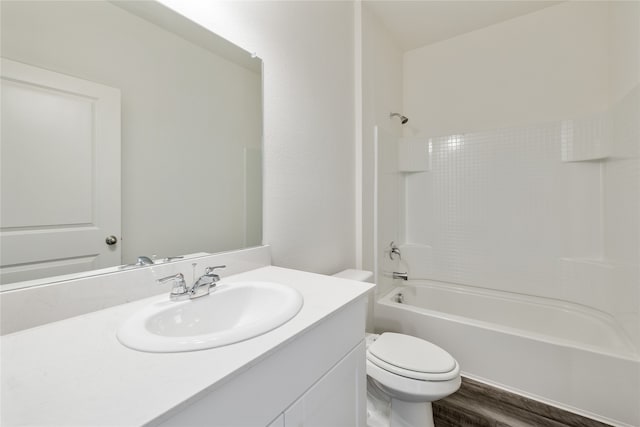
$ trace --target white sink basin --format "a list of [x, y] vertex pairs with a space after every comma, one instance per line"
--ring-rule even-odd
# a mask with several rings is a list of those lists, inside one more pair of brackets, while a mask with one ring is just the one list
[[122, 344], [133, 349], [150, 352], [177, 352], [199, 350], [222, 346], [245, 340], [263, 334], [280, 326], [295, 316], [303, 306], [303, 299], [299, 292], [292, 288], [280, 284], [268, 282], [234, 282], [219, 284], [209, 295], [190, 300], [176, 302], [167, 300], [152, 304], [135, 314], [120, 325], [116, 335]]

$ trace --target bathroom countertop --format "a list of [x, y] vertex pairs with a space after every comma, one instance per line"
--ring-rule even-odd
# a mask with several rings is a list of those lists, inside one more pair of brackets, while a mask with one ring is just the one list
[[269, 266], [224, 278], [220, 283], [249, 280], [261, 280], [281, 283], [297, 289], [304, 297], [304, 306], [294, 318], [280, 327], [263, 335], [233, 345], [200, 351], [177, 353], [148, 353], [132, 350], [119, 343], [115, 335], [119, 324], [139, 309], [155, 301], [166, 299], [167, 295], [157, 296], [67, 319], [3, 336], [1, 340], [1, 372], [2, 392], [0, 425], [29, 425], [100, 426], [143, 425], [171, 412], [184, 409], [184, 403], [214, 389], [252, 366], [277, 349], [337, 310], [368, 292], [374, 285], [299, 271]]

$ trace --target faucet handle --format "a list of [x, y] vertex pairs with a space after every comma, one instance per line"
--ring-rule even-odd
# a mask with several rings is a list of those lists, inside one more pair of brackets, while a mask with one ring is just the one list
[[204, 275], [201, 277], [209, 279], [209, 283], [211, 287], [215, 287], [217, 282], [220, 280], [220, 276], [218, 274], [214, 273], [214, 270], [218, 269], [222, 269], [226, 268], [226, 265], [221, 265], [217, 266], [214, 266], [205, 268]]
[[389, 245], [389, 256], [391, 260], [395, 260], [395, 255], [397, 255], [399, 259], [402, 259], [401, 253], [399, 248], [398, 247], [394, 242], [395, 241], [391, 241]]
[[218, 269], [222, 269], [226, 268], [226, 265], [218, 265], [220, 266], [206, 267], [204, 273], [206, 275], [210, 275], [214, 270]]
[[184, 295], [188, 295], [188, 289], [182, 273], [177, 274], [168, 276], [157, 280], [158, 284], [163, 284], [170, 281], [173, 281], [173, 284], [170, 296], [171, 299], [176, 299]]
[[[219, 275], [215, 274], [213, 271], [219, 268], [223, 268], [227, 267], [223, 265], [221, 266], [207, 267], [204, 273], [201, 277], [196, 280], [191, 289], [188, 290], [191, 298], [197, 298], [201, 296], [208, 295], [212, 289], [216, 287], [217, 283], [220, 279]], [[195, 273], [195, 268], [197, 264], [193, 263], [194, 271]]]

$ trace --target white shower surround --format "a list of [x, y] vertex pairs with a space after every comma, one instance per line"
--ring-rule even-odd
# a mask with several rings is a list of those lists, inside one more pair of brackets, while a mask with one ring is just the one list
[[[402, 259], [392, 261], [381, 240], [378, 244], [378, 292], [390, 291], [389, 271], [408, 271], [411, 286], [402, 289], [406, 304], [394, 303], [395, 289], [380, 298], [375, 306], [376, 331], [394, 331], [415, 335], [438, 344], [454, 355], [467, 376], [618, 426], [640, 426], [640, 384], [638, 270], [640, 203], [640, 128], [636, 125], [640, 107], [640, 88], [636, 88], [606, 112], [585, 117], [524, 126], [426, 138], [424, 155], [429, 157], [425, 171], [406, 174], [392, 166], [403, 163], [396, 139], [385, 132], [377, 132], [378, 190], [388, 190], [378, 195], [377, 226], [379, 239], [389, 239], [404, 220], [401, 244]], [[405, 214], [389, 206], [405, 205]]]
[[[423, 133], [427, 170], [416, 173], [391, 172], [391, 166], [398, 163], [398, 152], [391, 147], [395, 140], [383, 132], [377, 135], [377, 188], [401, 188], [396, 194], [377, 194], [376, 227], [379, 296], [395, 286], [388, 277], [390, 271], [407, 271], [418, 287], [438, 280], [443, 290], [424, 306], [395, 305], [384, 296], [375, 306], [376, 328], [413, 334], [432, 341], [453, 353], [468, 376], [616, 425], [640, 425], [640, 361], [637, 354], [640, 349], [640, 164], [640, 89], [636, 83], [617, 95], [616, 101], [598, 112], [571, 110], [556, 120], [540, 120], [435, 136]], [[538, 301], [562, 318], [564, 328], [552, 323], [534, 333], [523, 326], [523, 307], [535, 307]], [[602, 327], [602, 338], [610, 333], [617, 339], [595, 345], [581, 342], [579, 331], [592, 329], [594, 322]], [[476, 295], [459, 291], [483, 288], [507, 297], [490, 303]], [[391, 238], [401, 242], [402, 260], [391, 261], [385, 246]], [[568, 317], [561, 314], [566, 304], [590, 316]], [[486, 318], [499, 311], [506, 315], [487, 322]], [[564, 337], [557, 337], [557, 329], [565, 329]], [[401, 205], [403, 213], [389, 207]]]
[[[430, 172], [400, 175], [406, 186], [406, 210], [398, 229], [401, 240], [412, 245], [397, 268], [409, 270], [411, 278], [437, 280], [574, 302], [611, 314], [640, 350], [640, 86], [640, 5], [636, 2], [564, 2], [551, 7], [403, 54], [404, 86], [403, 113], [411, 119], [404, 135], [422, 135], [431, 144]], [[379, 224], [376, 233], [389, 234], [388, 225]], [[383, 291], [390, 288], [388, 281], [382, 276]]]
[[429, 138], [430, 171], [406, 176], [406, 219], [405, 241], [412, 242], [403, 249], [403, 261], [411, 279], [429, 279], [567, 301], [593, 308], [613, 316], [636, 346], [640, 348], [640, 307], [638, 294], [640, 247], [640, 162], [638, 158], [640, 130], [634, 118], [640, 114], [640, 87], [636, 89], [611, 109], [588, 117], [524, 126]]
[[[416, 280], [395, 288], [376, 301], [376, 329], [410, 334], [430, 341], [446, 349], [460, 363], [463, 375], [617, 426], [640, 426], [640, 412], [636, 404], [640, 399], [640, 385], [636, 380], [640, 375], [640, 358], [610, 317], [579, 306], [434, 281]], [[395, 300], [397, 293], [403, 293], [404, 300], [401, 305]], [[565, 327], [558, 331], [556, 323], [564, 323]]]
[[[377, 235], [387, 240], [404, 220], [400, 236], [402, 259], [392, 261], [381, 240], [378, 247], [380, 298], [375, 306], [376, 329], [412, 334], [438, 344], [454, 355], [467, 376], [618, 426], [640, 426], [640, 371], [638, 269], [640, 202], [639, 158], [640, 130], [635, 119], [640, 112], [640, 90], [638, 86], [608, 111], [580, 118], [425, 139], [426, 172], [413, 173], [393, 172], [391, 163], [403, 164], [396, 140], [386, 133], [378, 133], [378, 189], [386, 189], [388, 194], [378, 194], [378, 216]], [[395, 291], [387, 273], [407, 270], [411, 286], [402, 289], [406, 304], [393, 303]], [[405, 214], [387, 205], [405, 205]], [[394, 195], [388, 189], [400, 188]]]

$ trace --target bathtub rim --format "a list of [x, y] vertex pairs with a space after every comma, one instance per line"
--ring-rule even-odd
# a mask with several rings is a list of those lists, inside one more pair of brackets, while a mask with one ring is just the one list
[[[399, 285], [395, 285], [389, 290], [376, 296], [376, 303], [395, 308], [408, 310], [417, 313], [425, 313], [431, 316], [461, 324], [479, 326], [493, 331], [549, 343], [567, 348], [576, 348], [602, 355], [640, 363], [640, 351], [636, 349], [631, 340], [611, 315], [591, 307], [556, 299], [542, 297], [490, 289], [448, 282], [444, 282], [428, 279], [409, 279], [408, 281]], [[433, 288], [486, 297], [498, 298], [504, 300], [543, 306], [578, 313], [584, 316], [593, 317], [605, 324], [617, 333], [627, 348], [627, 354], [608, 350], [598, 346], [588, 344], [578, 341], [574, 341], [545, 334], [512, 327], [495, 323], [421, 307], [405, 303], [399, 303], [393, 300], [394, 296], [403, 289], [408, 287], [425, 288]]]

